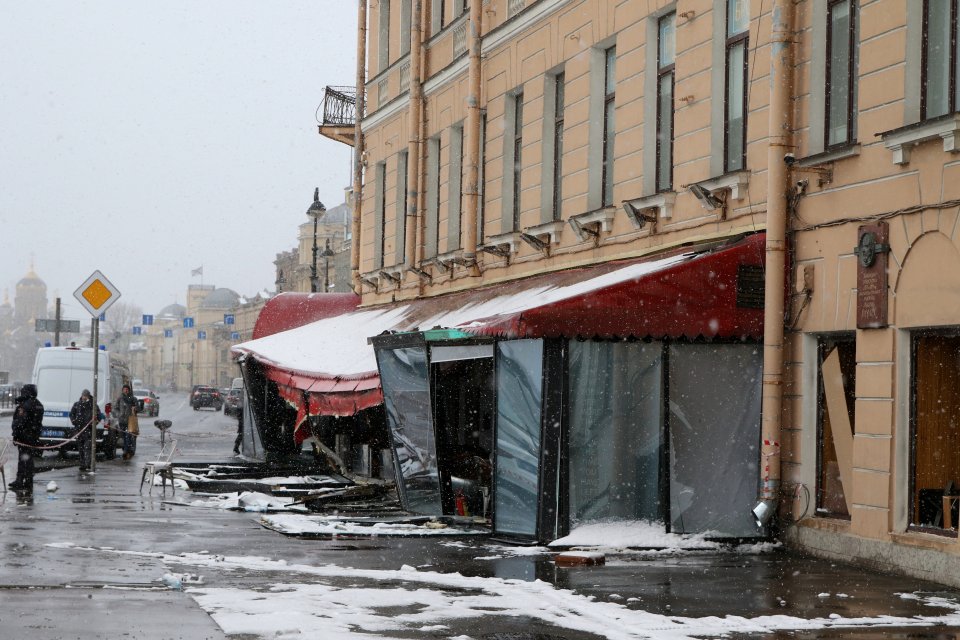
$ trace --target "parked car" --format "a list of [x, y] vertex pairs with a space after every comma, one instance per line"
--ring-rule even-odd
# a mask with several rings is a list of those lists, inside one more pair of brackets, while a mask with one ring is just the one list
[[159, 415], [159, 398], [152, 390], [146, 389], [134, 389], [133, 393], [138, 402], [138, 409], [145, 415], [151, 417], [155, 417]]
[[239, 415], [243, 409], [243, 404], [242, 389], [233, 388], [226, 394], [223, 409], [224, 415], [230, 415], [239, 416]]
[[216, 411], [220, 411], [223, 405], [223, 399], [221, 393], [214, 387], [201, 385], [196, 387], [191, 395], [190, 404], [195, 411], [203, 407], [212, 408]]

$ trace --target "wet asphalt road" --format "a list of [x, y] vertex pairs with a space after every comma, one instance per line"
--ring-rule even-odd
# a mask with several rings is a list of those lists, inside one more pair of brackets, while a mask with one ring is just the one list
[[[903, 592], [940, 592], [958, 598], [960, 594], [914, 579], [874, 574], [838, 564], [781, 553], [758, 555], [715, 553], [656, 556], [611, 556], [604, 567], [560, 569], [546, 556], [476, 560], [490, 554], [488, 539], [467, 539], [461, 548], [430, 539], [303, 540], [281, 536], [258, 525], [256, 514], [177, 506], [172, 496], [137, 492], [143, 462], [159, 451], [159, 437], [150, 420], [143, 420], [137, 456], [131, 462], [100, 460], [96, 475], [80, 476], [74, 457], [62, 462], [49, 455], [43, 459], [32, 501], [5, 492], [0, 508], [0, 638], [225, 638], [217, 624], [184, 592], [163, 589], [159, 579], [170, 571], [197, 572], [196, 567], [165, 564], [159, 557], [102, 550], [84, 551], [47, 545], [63, 543], [136, 552], [176, 554], [194, 552], [240, 556], [264, 556], [294, 564], [350, 566], [359, 569], [397, 569], [404, 564], [437, 571], [528, 580], [539, 579], [603, 600], [639, 599], [626, 605], [659, 614], [689, 617], [784, 615], [813, 618], [837, 613], [843, 617], [937, 615], [944, 613], [896, 596]], [[223, 461], [230, 459], [237, 421], [220, 413], [190, 410], [183, 395], [161, 394], [161, 417], [173, 420], [182, 460]], [[479, 623], [475, 620], [454, 621], [446, 631], [422, 635], [391, 632], [390, 637], [450, 638], [462, 634], [481, 640], [589, 640], [597, 636], [553, 628], [539, 621], [491, 616]], [[944, 639], [960, 637], [960, 629], [871, 629], [745, 635], [750, 638], [853, 638]], [[221, 571], [203, 569], [207, 585], [258, 590], [276, 582], [294, 582], [297, 576], [255, 570]], [[817, 594], [842, 591], [851, 597], [826, 601]], [[0, 418], [0, 434], [9, 435], [9, 417]], [[48, 495], [43, 487], [53, 479], [60, 489]], [[322, 628], [304, 633], [304, 637], [324, 638]], [[176, 500], [194, 499], [189, 491], [177, 491]], [[7, 463], [7, 479], [12, 480], [14, 463]]]

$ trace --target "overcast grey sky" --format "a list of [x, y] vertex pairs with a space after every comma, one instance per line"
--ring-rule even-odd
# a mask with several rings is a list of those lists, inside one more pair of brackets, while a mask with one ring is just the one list
[[66, 317], [86, 320], [89, 316], [71, 295], [93, 270], [100, 269], [121, 291], [122, 299], [152, 313], [175, 300], [183, 304], [193, 268], [204, 266], [204, 283], [229, 287], [246, 296], [273, 286], [275, 253], [292, 248], [316, 186], [328, 207], [341, 202], [350, 180], [349, 149], [317, 135], [315, 113], [325, 85], [353, 85], [355, 78], [356, 3], [343, 0], [165, 0], [159, 3], [128, 0], [0, 0], [0, 293], [8, 288], [12, 301], [15, 283], [27, 272], [32, 256], [37, 274], [46, 281], [51, 302], [57, 293], [64, 300]]

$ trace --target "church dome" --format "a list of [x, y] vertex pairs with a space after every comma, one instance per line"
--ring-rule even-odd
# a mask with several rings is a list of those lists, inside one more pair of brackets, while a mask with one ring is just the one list
[[201, 309], [229, 309], [238, 306], [240, 296], [234, 291], [228, 288], [217, 288], [206, 296], [200, 306]]
[[46, 289], [45, 283], [34, 271], [32, 266], [28, 273], [23, 278], [19, 280], [16, 286], [18, 290], [25, 288]]
[[173, 303], [162, 308], [157, 315], [158, 318], [165, 319], [173, 318], [176, 319], [182, 319], [186, 314], [186, 307], [177, 303]]

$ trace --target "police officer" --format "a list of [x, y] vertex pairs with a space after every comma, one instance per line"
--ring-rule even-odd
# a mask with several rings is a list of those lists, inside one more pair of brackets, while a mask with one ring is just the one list
[[18, 448], [18, 464], [16, 480], [8, 486], [12, 490], [32, 493], [33, 487], [34, 463], [34, 453], [39, 444], [44, 408], [42, 404], [37, 398], [37, 386], [32, 384], [27, 384], [22, 387], [21, 395], [16, 398], [16, 406], [12, 423], [12, 433], [14, 441]]

